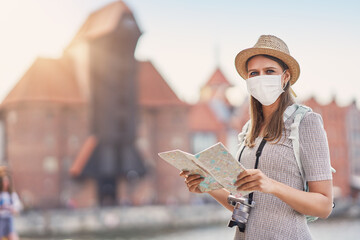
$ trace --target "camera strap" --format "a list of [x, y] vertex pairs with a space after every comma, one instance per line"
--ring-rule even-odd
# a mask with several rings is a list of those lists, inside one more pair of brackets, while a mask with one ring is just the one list
[[[258, 167], [259, 159], [262, 153], [264, 147], [266, 143], [266, 140], [263, 138], [256, 152], [256, 159], [254, 169], [257, 169]], [[253, 198], [253, 192], [249, 194], [249, 203], [252, 204]], [[245, 144], [244, 146], [240, 153], [238, 161], [240, 162], [241, 157], [243, 152], [245, 148]]]

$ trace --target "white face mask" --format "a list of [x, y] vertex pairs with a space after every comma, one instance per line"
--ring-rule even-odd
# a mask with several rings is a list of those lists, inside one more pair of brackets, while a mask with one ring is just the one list
[[259, 101], [262, 105], [268, 106], [274, 103], [280, 95], [284, 91], [281, 85], [282, 85], [281, 82], [282, 74], [280, 75], [262, 75], [250, 78], [246, 80], [247, 86], [247, 87], [249, 94]]

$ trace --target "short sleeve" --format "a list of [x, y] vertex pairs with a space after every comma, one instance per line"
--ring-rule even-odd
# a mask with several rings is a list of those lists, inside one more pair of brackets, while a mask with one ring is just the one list
[[13, 192], [12, 195], [13, 207], [14, 205], [15, 210], [19, 212], [23, 210], [23, 206], [16, 192]]
[[328, 180], [332, 179], [332, 175], [331, 170], [329, 148], [327, 138], [325, 130], [323, 126], [323, 121], [321, 115], [313, 112], [308, 112], [304, 117], [300, 124], [299, 128], [300, 148], [300, 157], [303, 165], [305, 178], [306, 181], [315, 181]]

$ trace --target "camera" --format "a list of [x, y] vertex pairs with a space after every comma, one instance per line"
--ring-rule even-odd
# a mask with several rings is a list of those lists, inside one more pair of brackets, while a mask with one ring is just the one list
[[240, 232], [244, 232], [245, 231], [245, 227], [248, 220], [249, 214], [252, 207], [254, 207], [255, 203], [255, 202], [244, 197], [240, 197], [236, 198], [235, 196], [231, 195], [229, 195], [227, 199], [228, 203], [233, 206], [234, 206], [234, 211], [233, 209], [232, 217], [228, 224], [228, 227], [232, 228], [234, 226], [238, 226]]

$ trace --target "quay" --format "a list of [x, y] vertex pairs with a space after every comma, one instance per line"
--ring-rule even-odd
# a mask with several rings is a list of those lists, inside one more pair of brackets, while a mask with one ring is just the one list
[[[146, 206], [136, 207], [114, 207], [79, 209], [67, 209], [31, 211], [22, 214], [15, 219], [16, 229], [20, 236], [25, 237], [32, 237], [59, 236], [68, 237], [78, 235], [113, 233], [120, 235], [127, 235], [133, 233], [148, 233], [160, 231], [165, 231], [173, 229], [183, 229], [196, 228], [217, 225], [222, 225], [226, 226], [231, 216], [230, 212], [215, 202], [210, 204], [192, 205]], [[329, 218], [349, 218], [360, 219], [360, 204], [353, 204], [348, 201], [336, 202], [336, 206]]]

